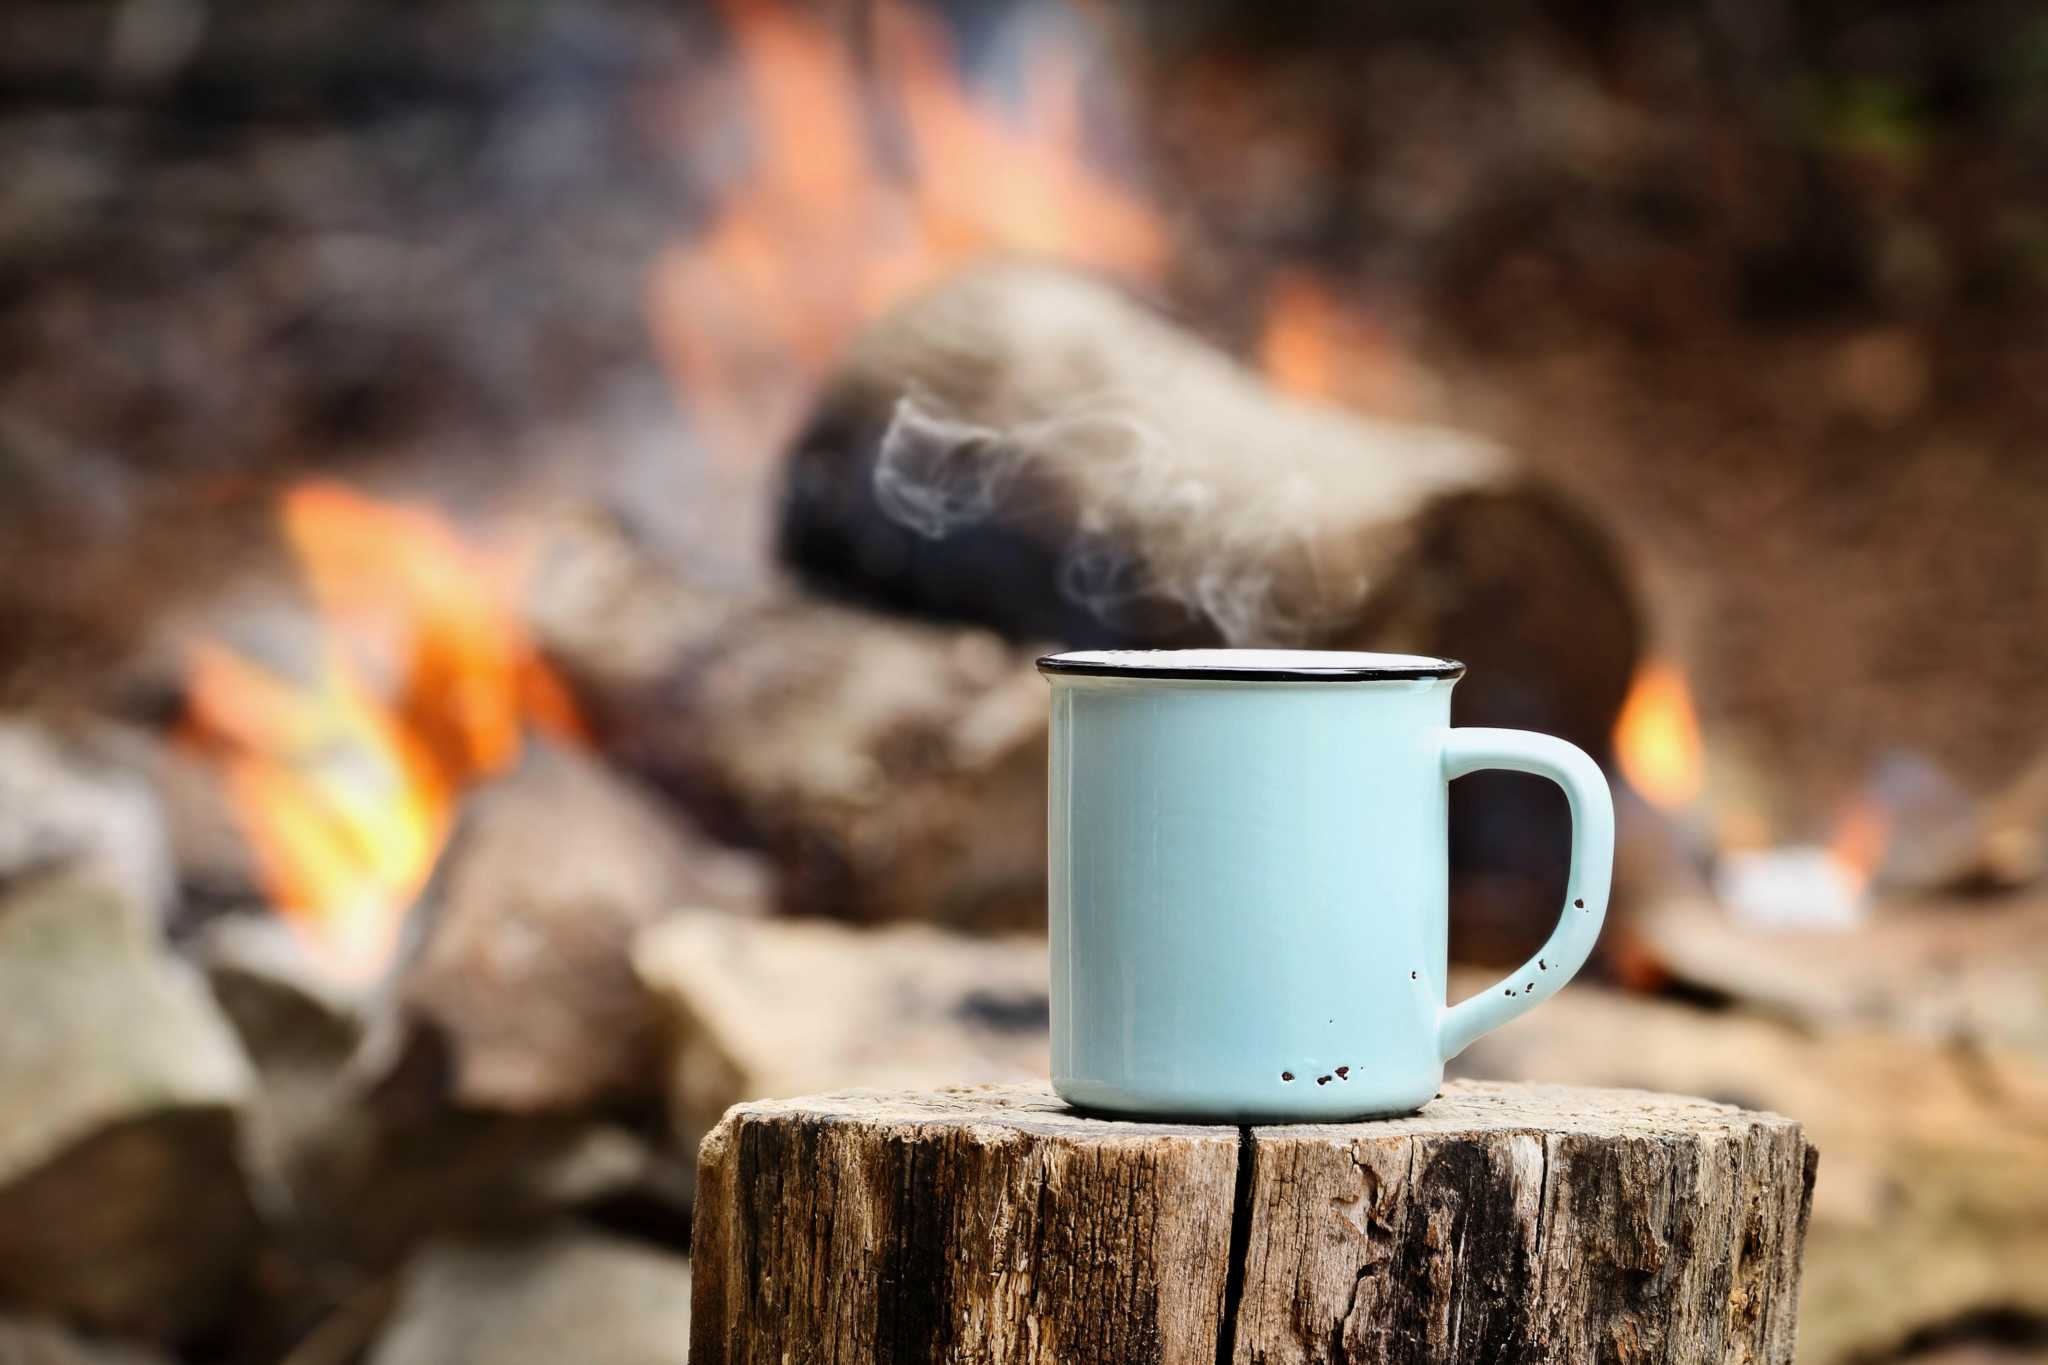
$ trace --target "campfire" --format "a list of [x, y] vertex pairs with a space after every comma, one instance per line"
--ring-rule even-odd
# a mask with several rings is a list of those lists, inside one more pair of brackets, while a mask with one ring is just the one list
[[1084, 80], [1098, 89], [1108, 70], [1097, 15], [1059, 5], [1019, 31], [1002, 56], [1011, 86], [1001, 97], [972, 87], [951, 32], [931, 11], [903, 0], [879, 3], [858, 51], [842, 23], [825, 13], [761, 0], [730, 0], [724, 5], [748, 136], [707, 230], [664, 250], [656, 264], [649, 295], [649, 322], [664, 361], [722, 459], [761, 461], [788, 435], [819, 382], [858, 330], [905, 296], [992, 252], [1017, 252], [1063, 260], [1139, 282], [1157, 279], [1168, 259], [1167, 230], [1141, 194], [1101, 169], [1085, 135], [1107, 112], [1085, 102]]
[[[850, 1086], [1029, 1080], [1045, 1073], [1046, 700], [1033, 658], [1054, 648], [1274, 646], [1437, 654], [1466, 660], [1454, 723], [1556, 733], [1595, 756], [1617, 789], [1620, 853], [1608, 932], [1581, 982], [1465, 1055], [1467, 1076], [1670, 1089], [1792, 1114], [1828, 1153], [1815, 1195], [1804, 1348], [1821, 1364], [1901, 1359], [1938, 1340], [2048, 1324], [2042, 977], [2048, 798], [2033, 328], [2026, 163], [1983, 127], [1905, 127], [1948, 103], [1831, 66], [1767, 24], [1741, 41], [1677, 18], [1319, 13], [1259, 23], [1226, 7], [727, 1], [697, 10], [583, 4], [532, 25], [426, 6], [327, 22], [83, 1], [75, 32], [24, 47], [20, 106], [0, 117], [27, 170], [0, 187], [0, 415], [0, 533], [13, 549], [0, 603], [0, 990], [37, 1022], [0, 1035], [0, 1342], [226, 1365], [444, 1365], [530, 1341], [547, 1359], [680, 1359], [697, 1144], [731, 1103]], [[1489, 772], [1450, 788], [1451, 995], [1536, 952], [1565, 899], [1565, 810], [1546, 784]], [[1624, 73], [1658, 53], [1683, 95], [1649, 101]], [[1933, 194], [1917, 160], [1969, 144], [1969, 167]], [[1771, 111], [1715, 83], [1751, 69]]]
[[365, 979], [389, 964], [402, 915], [428, 881], [467, 789], [516, 765], [529, 731], [570, 743], [583, 739], [582, 725], [563, 685], [538, 656], [516, 611], [516, 566], [466, 544], [443, 519], [425, 507], [380, 502], [329, 483], [294, 488], [282, 500], [279, 518], [322, 626], [303, 680], [281, 674], [211, 641], [194, 644], [183, 738], [221, 766], [239, 822], [257, 855], [267, 898], [338, 973]]
[[1616, 721], [1615, 748], [1620, 768], [1635, 791], [1659, 809], [1671, 812], [1681, 811], [1701, 796], [1704, 784], [1702, 747], [1697, 718], [1681, 671], [1668, 660], [1651, 660], [1639, 670]]

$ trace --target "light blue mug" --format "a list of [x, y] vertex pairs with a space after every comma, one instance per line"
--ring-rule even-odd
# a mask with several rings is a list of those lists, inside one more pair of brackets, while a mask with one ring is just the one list
[[[1463, 665], [1419, 656], [1309, 651], [1075, 651], [1039, 660], [1051, 682], [1050, 897], [1052, 1071], [1055, 1090], [1075, 1106], [1116, 1113], [1254, 1122], [1339, 1120], [1413, 1112], [1438, 1094], [1445, 1064], [1479, 1036], [1547, 999], [1582, 966], [1595, 942], [1608, 899], [1613, 847], [1612, 797], [1596, 764], [1568, 742], [1525, 731], [1450, 727], [1450, 694]], [[1563, 916], [1538, 955], [1489, 989], [1447, 1008], [1447, 782], [1486, 767], [1532, 772], [1559, 783], [1570, 802], [1574, 838]]]

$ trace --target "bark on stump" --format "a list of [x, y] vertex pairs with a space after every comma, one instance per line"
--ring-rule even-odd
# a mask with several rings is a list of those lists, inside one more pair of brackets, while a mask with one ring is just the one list
[[734, 1107], [700, 1152], [691, 1359], [699, 1365], [751, 1362], [1211, 1362], [1789, 1361], [1814, 1155], [1794, 1121], [1700, 1100], [1626, 1091], [1454, 1082], [1420, 1115], [1381, 1122], [1256, 1128], [1127, 1123], [1079, 1116], [1038, 1085], [919, 1093], [857, 1092]]

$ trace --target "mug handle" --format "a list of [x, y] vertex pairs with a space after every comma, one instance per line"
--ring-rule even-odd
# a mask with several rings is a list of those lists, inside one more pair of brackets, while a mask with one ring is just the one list
[[1614, 847], [1614, 816], [1610, 789], [1597, 764], [1578, 747], [1551, 736], [1512, 729], [1454, 728], [1446, 731], [1441, 763], [1446, 782], [1481, 769], [1503, 769], [1536, 774], [1559, 784], [1568, 798], [1572, 825], [1572, 845], [1564, 908], [1558, 924], [1535, 958], [1491, 986], [1444, 1010], [1437, 1030], [1441, 1058], [1451, 1060], [1478, 1038], [1549, 998], [1584, 965], [1598, 937], [1609, 899]]

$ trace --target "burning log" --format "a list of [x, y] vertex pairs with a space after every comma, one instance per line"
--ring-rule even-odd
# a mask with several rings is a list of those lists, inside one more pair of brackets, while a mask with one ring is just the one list
[[[1449, 654], [1473, 665], [1458, 693], [1459, 723], [1540, 728], [1604, 754], [1639, 651], [1634, 602], [1605, 536], [1496, 448], [1443, 430], [1367, 419], [1284, 397], [1235, 363], [1110, 290], [1053, 270], [1013, 263], [958, 276], [888, 316], [856, 344], [790, 458], [780, 516], [780, 556], [813, 587], [898, 611], [983, 625], [1011, 639], [1088, 645], [1297, 644]], [[1561, 888], [1563, 811], [1550, 794], [1512, 778], [1477, 778], [1454, 796], [1454, 846], [1465, 909], [1465, 947], [1490, 957], [1522, 950]]]
[[882, 319], [853, 346], [791, 456], [780, 517], [780, 556], [815, 586], [897, 609], [983, 624], [1015, 639], [1134, 645], [1314, 636], [1344, 627], [1411, 542], [1410, 521], [1444, 497], [1495, 487], [1509, 472], [1500, 451], [1445, 431], [1367, 421], [1281, 396], [1250, 372], [1108, 288], [1054, 269], [1009, 263], [958, 275]]
[[93, 1328], [171, 1337], [203, 1321], [239, 1272], [255, 1228], [255, 1212], [241, 1154], [241, 1122], [253, 1086], [248, 1063], [200, 981], [154, 942], [154, 932], [97, 879], [53, 875], [17, 885], [0, 904], [0, 992], [11, 1022], [0, 1030], [0, 1297]]
[[915, 918], [982, 927], [1043, 921], [1046, 698], [1028, 655], [985, 632], [909, 623], [790, 595], [722, 596], [687, 586], [615, 532], [592, 525], [562, 534], [536, 571], [531, 616], [548, 657], [566, 675], [607, 752], [679, 798], [713, 833], [769, 852], [780, 874], [778, 901], [788, 912], [876, 920]]
[[1790, 1363], [1812, 1152], [1794, 1121], [1707, 1102], [1633, 1092], [1455, 1083], [1420, 1115], [1366, 1123], [1242, 1128], [1105, 1121], [1076, 1114], [1039, 1085], [928, 1092], [855, 1092], [737, 1106], [701, 1148], [691, 1358], [699, 1365], [781, 1362], [824, 1342], [846, 1360], [1156, 1361], [1168, 1365], [1275, 1361], [1446, 1362], [1638, 1360]]
[[824, 922], [748, 921], [691, 912], [662, 924], [645, 936], [634, 957], [641, 977], [666, 1010], [672, 1060], [669, 1111], [683, 1149], [691, 1152], [729, 1106], [744, 1099], [779, 1097], [848, 1086], [919, 1086], [1021, 1080], [1045, 1075], [1048, 1059], [1045, 941], [1040, 937], [970, 938], [923, 926], [852, 929]]

